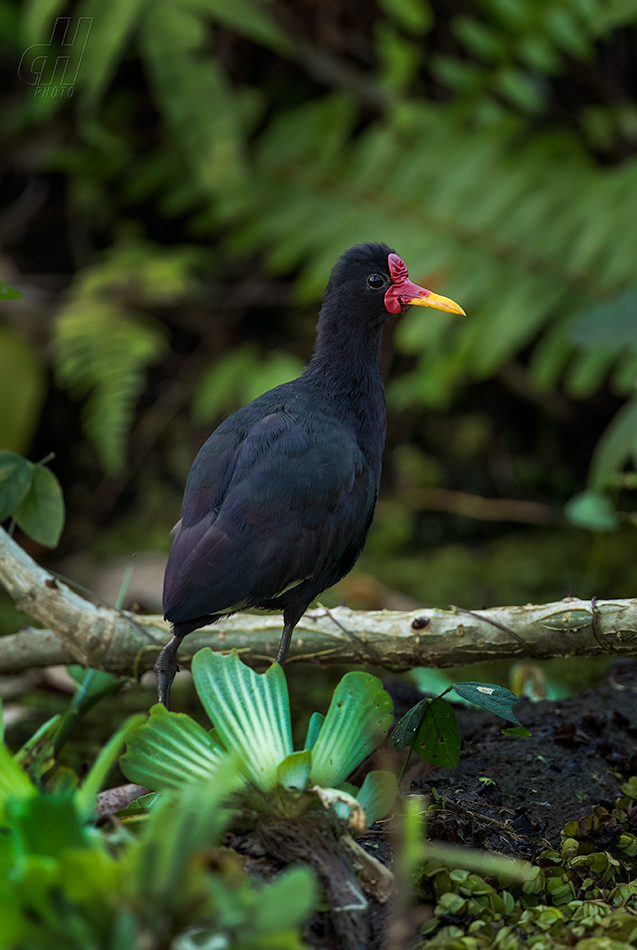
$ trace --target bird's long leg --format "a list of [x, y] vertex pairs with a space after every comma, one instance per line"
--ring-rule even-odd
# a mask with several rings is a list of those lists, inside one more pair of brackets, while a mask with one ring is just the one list
[[172, 684], [176, 674], [179, 670], [177, 662], [177, 651], [184, 636], [173, 635], [167, 645], [163, 648], [158, 657], [154, 667], [157, 678], [158, 694], [159, 701], [168, 709], [170, 708], [170, 696]]
[[285, 663], [290, 645], [293, 632], [297, 621], [292, 622], [288, 621], [284, 622], [284, 630], [280, 642], [276, 658], [276, 662], [282, 667]]

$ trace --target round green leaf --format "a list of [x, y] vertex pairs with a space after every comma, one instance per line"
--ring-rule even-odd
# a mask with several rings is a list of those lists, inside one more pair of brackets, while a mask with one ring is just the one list
[[31, 485], [34, 465], [16, 452], [3, 449], [0, 453], [0, 523], [12, 515], [21, 503], [27, 494]]
[[610, 498], [602, 492], [593, 490], [586, 490], [573, 497], [565, 506], [565, 514], [569, 521], [576, 526], [598, 531], [608, 531], [616, 529], [618, 525], [618, 517]]
[[30, 538], [47, 547], [55, 547], [58, 543], [64, 525], [65, 513], [62, 489], [55, 475], [47, 468], [41, 465], [33, 465], [31, 486], [13, 515], [18, 525]]

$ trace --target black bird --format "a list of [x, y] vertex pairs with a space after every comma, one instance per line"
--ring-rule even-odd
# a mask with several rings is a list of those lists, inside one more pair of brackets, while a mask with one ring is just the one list
[[183, 636], [231, 612], [256, 607], [283, 611], [284, 629], [276, 660], [284, 664], [294, 628], [313, 600], [350, 571], [365, 545], [377, 502], [386, 428], [386, 417], [380, 355], [382, 328], [387, 320], [410, 304], [463, 313], [458, 304], [412, 283], [401, 257], [382, 243], [356, 245], [344, 253], [332, 270], [319, 318], [314, 354], [299, 378], [268, 391], [227, 418], [210, 436], [195, 458], [186, 483], [181, 518], [175, 528], [164, 580], [163, 602], [165, 618], [172, 623], [173, 636], [156, 661], [159, 698], [167, 707], [177, 665], [176, 654]]

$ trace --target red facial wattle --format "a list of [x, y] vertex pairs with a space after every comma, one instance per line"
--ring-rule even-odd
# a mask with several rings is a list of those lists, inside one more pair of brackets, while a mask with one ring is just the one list
[[384, 300], [386, 309], [391, 313], [398, 314], [404, 305], [418, 305], [463, 314], [465, 313], [463, 309], [451, 299], [436, 294], [410, 281], [407, 268], [402, 259], [396, 253], [390, 253], [388, 257], [388, 265], [392, 282], [385, 294]]

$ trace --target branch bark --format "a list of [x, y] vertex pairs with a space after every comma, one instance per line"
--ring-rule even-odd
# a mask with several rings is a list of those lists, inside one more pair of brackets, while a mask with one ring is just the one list
[[[554, 603], [472, 611], [457, 607], [411, 611], [352, 611], [345, 607], [309, 610], [297, 626], [287, 663], [344, 664], [373, 665], [396, 671], [419, 667], [449, 667], [492, 659], [637, 653], [637, 600], [628, 599], [591, 602], [570, 597]], [[159, 651], [171, 634], [167, 623], [157, 616], [144, 616], [92, 604], [42, 568], [0, 527], [0, 580], [19, 610], [44, 626], [44, 630], [28, 626], [18, 633], [0, 638], [0, 673], [15, 673], [30, 667], [75, 663], [121, 675], [138, 675], [152, 667]], [[273, 661], [283, 626], [279, 615], [238, 614], [186, 636], [180, 656], [184, 661], [204, 645], [223, 653], [235, 647], [249, 664], [257, 667]]]

